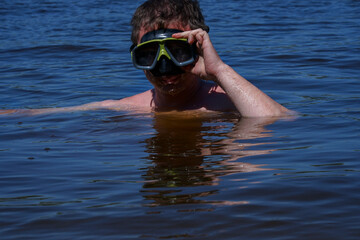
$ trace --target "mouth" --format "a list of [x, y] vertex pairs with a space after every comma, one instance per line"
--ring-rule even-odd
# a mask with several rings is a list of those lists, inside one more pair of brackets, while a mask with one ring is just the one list
[[170, 76], [163, 76], [158, 79], [161, 85], [162, 85], [161, 89], [168, 94], [172, 95], [176, 95], [182, 88], [181, 84], [180, 83], [181, 79], [180, 75], [174, 75]]
[[159, 78], [159, 81], [164, 85], [174, 85], [178, 84], [180, 80], [179, 75], [170, 75], [168, 76], [163, 76]]

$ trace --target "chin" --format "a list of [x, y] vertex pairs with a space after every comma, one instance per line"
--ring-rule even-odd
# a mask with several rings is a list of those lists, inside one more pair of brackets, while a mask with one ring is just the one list
[[162, 93], [173, 96], [175, 96], [182, 93], [185, 89], [185, 87], [174, 84], [171, 84], [163, 86], [161, 88]]

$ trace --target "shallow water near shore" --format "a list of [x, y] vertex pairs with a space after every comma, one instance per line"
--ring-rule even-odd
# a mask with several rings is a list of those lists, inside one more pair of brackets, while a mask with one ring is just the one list
[[[360, 124], [359, 89], [360, 62], [359, 1], [234, 1], [200, 0], [201, 6], [210, 29], [211, 39], [223, 60], [250, 81], [286, 107], [300, 113], [297, 119], [241, 119], [233, 113], [145, 113], [118, 111], [95, 111], [62, 113], [33, 116], [0, 115], [0, 239], [257, 239], [356, 239], [360, 238], [359, 147]], [[118, 99], [144, 91], [151, 87], [142, 72], [133, 68], [129, 56], [131, 15], [142, 1], [11, 1], [5, 0], [0, 9], [0, 109], [62, 107], [109, 99]]]

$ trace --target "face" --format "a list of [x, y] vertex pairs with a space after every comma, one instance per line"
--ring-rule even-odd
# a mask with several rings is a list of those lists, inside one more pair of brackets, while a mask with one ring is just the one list
[[[190, 65], [185, 67], [181, 67], [184, 73], [176, 75], [166, 76], [154, 76], [150, 71], [146, 70], [144, 72], [147, 78], [157, 91], [159, 91], [163, 94], [170, 95], [174, 96], [181, 93], [191, 86], [195, 82], [196, 76], [190, 73], [192, 66]], [[178, 22], [173, 22], [166, 27], [172, 29], [178, 29], [183, 31], [187, 31], [192, 29], [189, 27], [182, 27]], [[139, 40], [138, 45], [143, 35], [150, 31], [155, 29], [146, 30], [141, 28], [139, 35]]]

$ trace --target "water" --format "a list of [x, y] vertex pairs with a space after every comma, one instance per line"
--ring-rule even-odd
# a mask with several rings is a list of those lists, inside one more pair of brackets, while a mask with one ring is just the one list
[[[272, 121], [257, 119], [238, 119], [234, 114], [145, 114], [129, 112], [97, 111], [66, 113], [24, 117], [10, 116], [0, 118], [0, 239], [360, 239], [359, 132], [360, 1], [351, 0], [226, 1], [200, 0], [201, 5], [210, 28], [211, 38], [221, 57], [241, 74], [283, 105], [300, 113], [299, 119]], [[133, 68], [129, 58], [130, 34], [129, 22], [134, 9], [143, 1], [46, 1], [4, 0], [0, 8], [0, 99], [2, 109], [22, 108], [62, 107], [108, 99], [118, 99], [144, 91], [151, 87], [140, 71]]]

